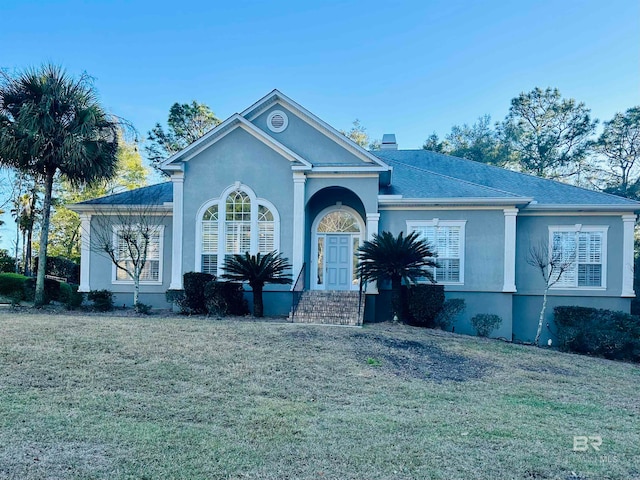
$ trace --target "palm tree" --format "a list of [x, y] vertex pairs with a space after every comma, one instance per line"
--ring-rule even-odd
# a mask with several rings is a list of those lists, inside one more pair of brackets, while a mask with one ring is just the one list
[[419, 234], [415, 231], [404, 237], [401, 231], [397, 238], [391, 233], [386, 231], [378, 235], [374, 233], [372, 241], [366, 241], [359, 249], [358, 258], [359, 256], [358, 270], [362, 280], [381, 282], [390, 279], [392, 290], [392, 305], [394, 317], [401, 321], [403, 316], [401, 284], [403, 280], [407, 283], [415, 282], [419, 278], [423, 277], [435, 283], [431, 268], [436, 267], [435, 256], [427, 241], [419, 238]]
[[116, 169], [116, 153], [118, 145], [116, 121], [105, 112], [99, 104], [90, 77], [85, 73], [77, 79], [71, 78], [60, 66], [45, 65], [39, 69], [29, 69], [15, 76], [4, 74], [0, 78], [0, 163], [42, 178], [44, 183], [44, 194], [35, 300], [35, 306], [41, 306], [44, 302], [44, 282], [52, 193], [54, 178], [59, 174], [75, 185], [91, 183], [98, 180], [113, 177]]
[[229, 258], [225, 259], [224, 267], [225, 273], [222, 278], [238, 281], [247, 281], [252, 289], [253, 293], [253, 312], [255, 317], [263, 317], [263, 297], [262, 299], [263, 288], [266, 283], [279, 284], [289, 284], [293, 282], [289, 274], [285, 274], [284, 271], [291, 268], [288, 259], [282, 257], [280, 253], [273, 251], [266, 254], [251, 255], [247, 252], [243, 255], [236, 254]]

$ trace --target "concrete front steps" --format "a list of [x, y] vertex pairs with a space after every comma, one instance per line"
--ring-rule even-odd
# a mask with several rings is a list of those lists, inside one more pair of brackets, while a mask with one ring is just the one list
[[362, 326], [364, 311], [364, 293], [362, 296], [362, 306], [358, 315], [359, 291], [329, 291], [305, 290], [302, 294], [299, 304], [295, 311], [291, 317], [292, 322], [297, 323], [337, 325]]

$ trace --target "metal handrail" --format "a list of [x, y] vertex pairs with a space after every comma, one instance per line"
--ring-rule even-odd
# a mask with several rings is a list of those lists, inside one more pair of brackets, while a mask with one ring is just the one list
[[360, 321], [362, 317], [361, 313], [364, 307], [363, 302], [363, 291], [367, 292], [366, 291], [366, 282], [367, 281], [363, 282], [361, 271], [362, 270], [358, 269], [359, 283], [359, 288], [358, 311], [358, 321]]
[[291, 319], [293, 320], [305, 287], [305, 281], [306, 261], [302, 266], [300, 270], [299, 274], [292, 288], [292, 298]]

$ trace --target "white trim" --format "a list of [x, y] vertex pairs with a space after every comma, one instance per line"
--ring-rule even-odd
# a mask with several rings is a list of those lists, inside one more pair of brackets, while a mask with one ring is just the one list
[[280, 218], [279, 213], [274, 204], [265, 199], [258, 197], [250, 187], [237, 181], [223, 190], [220, 197], [210, 199], [202, 204], [196, 213], [195, 222], [195, 260], [194, 265], [195, 271], [200, 272], [202, 269], [202, 218], [207, 209], [212, 206], [218, 205], [218, 250], [217, 254], [218, 260], [216, 276], [222, 275], [222, 268], [226, 253], [226, 213], [225, 211], [226, 199], [230, 194], [236, 191], [241, 191], [247, 194], [250, 200], [251, 211], [250, 232], [250, 254], [256, 254], [258, 250], [258, 236], [259, 232], [258, 223], [258, 209], [260, 205], [267, 207], [271, 212], [273, 216], [274, 230], [274, 249], [280, 252]]
[[633, 288], [634, 278], [634, 233], [636, 218], [637, 218], [635, 214], [622, 215], [623, 227], [622, 280], [622, 288], [621, 297], [635, 297], [634, 286]]
[[502, 197], [455, 197], [433, 198], [405, 198], [400, 195], [379, 195], [378, 200], [382, 208], [383, 206], [387, 208], [394, 206], [405, 208], [408, 206], [433, 206], [444, 205], [448, 206], [455, 205], [484, 205], [513, 206], [527, 203], [532, 200], [531, 198], [517, 197], [506, 198]]
[[[549, 259], [553, 254], [553, 233], [556, 232], [587, 232], [602, 232], [601, 257], [601, 286], [578, 286], [578, 276], [577, 272], [578, 264], [577, 260], [574, 261], [574, 266], [576, 270], [576, 286], [557, 285], [551, 286], [551, 290], [590, 291], [601, 291], [606, 290], [607, 286], [608, 243], [608, 232], [609, 226], [605, 225], [601, 226], [595, 225], [571, 224], [573, 225], [552, 225], [548, 226], [549, 235], [548, 239], [549, 251]], [[576, 241], [576, 250], [579, 244]]]
[[578, 204], [531, 204], [527, 206], [527, 211], [565, 211], [608, 212], [628, 212], [640, 210], [640, 203], [636, 201], [636, 204], [626, 205]]
[[172, 172], [171, 179], [173, 186], [173, 199], [172, 210], [173, 214], [172, 227], [172, 233], [171, 278], [169, 289], [182, 289], [182, 265], [183, 243], [183, 217], [184, 213], [183, 209], [184, 201], [184, 172], [176, 172]]
[[344, 147], [353, 154], [365, 162], [372, 163], [385, 167], [385, 170], [390, 170], [390, 167], [380, 159], [360, 146], [300, 105], [276, 89], [275, 89], [239, 114], [251, 121], [276, 104], [281, 106], [295, 114], [302, 120], [323, 134]]
[[169, 170], [172, 162], [187, 162], [207, 148], [219, 141], [237, 128], [241, 128], [248, 133], [292, 162], [298, 162], [311, 169], [312, 164], [273, 138], [238, 114], [235, 114], [184, 149], [171, 156], [160, 165], [161, 169]]
[[[275, 133], [280, 133], [287, 129], [288, 123], [288, 116], [284, 111], [280, 110], [273, 110], [268, 116], [266, 122], [269, 130]], [[277, 114], [283, 118], [283, 125], [280, 127], [276, 127], [272, 125], [272, 120]]]
[[[140, 286], [145, 285], [163, 285], [164, 236], [165, 225], [157, 225], [152, 228], [159, 231], [159, 253], [158, 280], [140, 280]], [[112, 279], [111, 283], [115, 285], [134, 285], [134, 280], [117, 280], [117, 267], [112, 261]], [[117, 252], [118, 249], [118, 230], [124, 226], [120, 224], [112, 226], [113, 232], [113, 245]]]
[[564, 211], [533, 211], [521, 210], [518, 216], [539, 217], [574, 217], [578, 216], [585, 217], [595, 217], [616, 216], [616, 217], [629, 214], [629, 212], [620, 211], [592, 211], [588, 212]]
[[505, 231], [504, 264], [504, 275], [503, 292], [508, 293], [514, 293], [517, 291], [515, 281], [516, 259], [516, 218], [518, 214], [518, 208], [509, 208], [504, 210]]
[[313, 171], [307, 173], [307, 178], [333, 178], [331, 179], [340, 178], [359, 178], [357, 179], [366, 178], [379, 178], [379, 175], [375, 173], [360, 173], [362, 169], [357, 172], [345, 173], [333, 173], [340, 170], [336, 168], [332, 168], [332, 172], [326, 172], [328, 173], [320, 172], [315, 168], [311, 170]]
[[465, 242], [466, 232], [466, 220], [443, 220], [436, 218], [429, 220], [406, 220], [407, 233], [414, 231], [416, 227], [460, 227], [460, 243], [459, 247], [460, 255], [460, 277], [458, 282], [436, 282], [443, 285], [464, 285], [465, 273], [466, 241]]
[[[313, 290], [325, 290], [326, 281], [323, 285], [317, 285], [318, 271], [318, 250], [317, 246], [318, 240], [318, 233], [317, 231], [320, 221], [328, 214], [335, 211], [345, 211], [351, 214], [357, 220], [360, 231], [359, 233], [351, 233], [350, 236], [359, 236], [359, 243], [361, 246], [367, 233], [365, 223], [359, 213], [351, 207], [339, 203], [325, 208], [317, 214], [312, 224], [311, 235], [312, 242], [311, 246], [310, 263], [310, 288]], [[351, 290], [358, 290], [360, 286], [351, 284]], [[350, 248], [353, 248], [352, 243], [354, 242], [350, 242]], [[351, 271], [351, 278], [353, 275], [353, 271]], [[352, 256], [356, 252], [351, 252]], [[344, 233], [346, 236], [350, 233]]]
[[91, 233], [91, 214], [82, 213], [80, 214], [81, 226], [81, 254], [80, 277], [80, 284], [78, 288], [78, 292], [87, 292], [91, 291], [90, 284], [90, 269], [91, 241], [90, 237]]

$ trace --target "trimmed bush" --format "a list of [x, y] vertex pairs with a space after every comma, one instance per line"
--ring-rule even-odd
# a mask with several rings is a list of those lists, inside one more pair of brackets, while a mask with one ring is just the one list
[[211, 281], [215, 280], [215, 276], [207, 273], [193, 272], [184, 273], [183, 280], [185, 299], [185, 305], [186, 313], [195, 314], [200, 314], [207, 313], [205, 294], [205, 285]]
[[578, 353], [596, 355], [615, 360], [628, 360], [640, 362], [640, 317], [617, 311], [574, 306], [560, 306], [554, 308], [554, 316], [557, 329], [559, 348], [563, 350]]
[[457, 316], [461, 314], [466, 309], [466, 305], [464, 299], [449, 299], [444, 302], [441, 310], [436, 317], [435, 322], [436, 327], [447, 331], [451, 330], [455, 321]]
[[174, 304], [180, 308], [181, 313], [185, 314], [188, 313], [186, 307], [186, 300], [185, 291], [181, 289], [170, 289], [165, 292], [165, 298], [168, 303]]
[[147, 315], [151, 313], [152, 307], [151, 305], [142, 303], [143, 302], [139, 302], [134, 306], [136, 313], [144, 315]]
[[78, 292], [79, 285], [75, 284], [61, 283], [60, 286], [60, 296], [59, 301], [65, 304], [68, 310], [73, 310], [81, 306], [84, 300], [84, 295], [82, 292]]
[[[75, 284], [79, 283], [80, 267], [76, 262], [66, 258], [53, 256], [54, 257], [47, 257], [46, 268], [45, 274], [48, 275], [65, 278], [68, 283]], [[38, 264], [38, 257], [35, 257], [34, 262], [34, 276], [37, 276]]]
[[29, 278], [23, 275], [14, 273], [0, 273], [0, 295], [8, 297], [11, 299], [12, 303], [18, 303], [20, 300], [25, 299], [25, 289], [26, 283]]
[[247, 301], [244, 297], [244, 290], [241, 283], [210, 281], [205, 286], [204, 294], [208, 313], [212, 315], [233, 315], [240, 316], [247, 315], [249, 312]]
[[502, 323], [502, 319], [500, 316], [493, 314], [478, 314], [471, 318], [471, 322], [472, 326], [476, 329], [478, 336], [483, 337], [488, 337], [491, 333], [491, 332], [500, 327]]
[[93, 307], [95, 310], [104, 312], [113, 310], [114, 305], [113, 300], [113, 293], [110, 291], [105, 289], [101, 290], [90, 291], [87, 296], [88, 300], [93, 301]]
[[422, 327], [433, 328], [436, 324], [436, 318], [442, 308], [445, 301], [444, 286], [436, 284], [422, 284], [418, 285], [414, 285], [407, 289], [406, 293], [407, 303], [407, 313], [406, 317], [411, 325]]
[[[44, 285], [44, 303], [48, 304], [52, 301], [60, 301], [60, 285], [64, 282], [59, 282], [56, 280], [45, 278]], [[36, 277], [28, 277], [25, 283], [25, 298], [29, 301], [33, 301], [35, 296]]]

